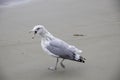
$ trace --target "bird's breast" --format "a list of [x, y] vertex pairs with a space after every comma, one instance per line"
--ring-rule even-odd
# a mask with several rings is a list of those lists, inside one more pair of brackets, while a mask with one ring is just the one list
[[41, 39], [41, 46], [44, 51], [48, 53], [48, 55], [50, 55], [54, 57], [60, 57], [50, 52], [47, 48], [48, 44], [49, 46], [49, 41], [47, 41], [43, 39], [42, 41]]

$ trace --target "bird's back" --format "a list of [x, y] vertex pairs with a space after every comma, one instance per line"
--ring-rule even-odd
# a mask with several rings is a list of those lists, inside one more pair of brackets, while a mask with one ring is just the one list
[[71, 48], [71, 50], [69, 46], [70, 46], [70, 45], [63, 41], [59, 39], [54, 39], [50, 41], [49, 42], [49, 43], [46, 47], [49, 51], [50, 52], [55, 55], [59, 56], [61, 58], [67, 59], [74, 60], [76, 55], [75, 52], [75, 50]]

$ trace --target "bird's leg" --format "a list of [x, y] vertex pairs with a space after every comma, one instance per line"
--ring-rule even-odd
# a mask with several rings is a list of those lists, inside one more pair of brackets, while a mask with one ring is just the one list
[[59, 61], [59, 58], [57, 58], [56, 65], [55, 66], [55, 70], [57, 70], [57, 65]]
[[62, 68], [65, 68], [65, 65], [63, 63], [64, 59], [62, 59], [60, 63]]
[[52, 70], [54, 70], [52, 71], [57, 70], [57, 65], [59, 61], [59, 59], [58, 57], [55, 65], [55, 67], [50, 67], [47, 69]]

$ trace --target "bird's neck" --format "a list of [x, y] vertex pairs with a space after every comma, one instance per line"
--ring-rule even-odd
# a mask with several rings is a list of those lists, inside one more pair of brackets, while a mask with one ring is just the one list
[[47, 40], [51, 40], [55, 38], [54, 37], [51, 33], [46, 30], [44, 32], [39, 34], [42, 38], [43, 39]]

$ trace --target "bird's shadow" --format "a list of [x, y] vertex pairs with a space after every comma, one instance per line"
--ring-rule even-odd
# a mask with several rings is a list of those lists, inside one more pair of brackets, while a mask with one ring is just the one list
[[70, 68], [65, 69], [61, 69], [57, 68], [59, 69], [55, 71], [45, 70], [44, 72], [41, 76], [40, 78], [42, 79], [43, 77], [43, 79], [47, 78], [48, 79], [54, 79], [52, 78], [56, 79], [61, 78], [65, 78], [65, 79], [69, 77], [70, 78], [74, 78], [72, 77], [80, 76], [78, 77], [82, 76], [83, 72], [82, 74], [83, 70], [79, 68], [74, 68], [70, 69]]

